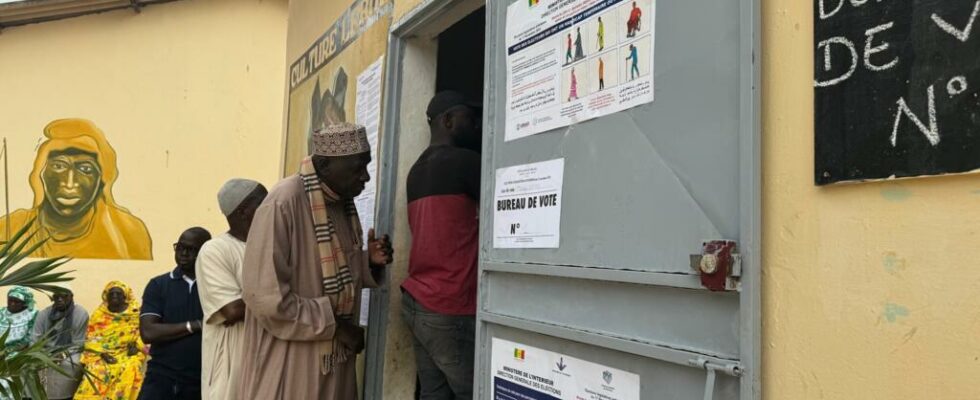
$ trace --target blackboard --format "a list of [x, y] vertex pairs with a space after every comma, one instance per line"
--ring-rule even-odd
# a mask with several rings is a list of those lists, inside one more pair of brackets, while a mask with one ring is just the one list
[[980, 169], [980, 20], [980, 0], [814, 0], [815, 183], [819, 185], [845, 181], [858, 181], [965, 172]]

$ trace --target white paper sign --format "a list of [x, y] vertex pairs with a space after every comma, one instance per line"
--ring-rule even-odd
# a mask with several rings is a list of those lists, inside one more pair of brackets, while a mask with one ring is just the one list
[[505, 140], [509, 141], [649, 103], [654, 100], [654, 42], [655, 0], [521, 0], [509, 5], [506, 27], [507, 53], [507, 102]]
[[640, 400], [640, 377], [636, 374], [544, 350], [493, 337], [491, 357], [493, 400]]
[[[368, 230], [374, 227], [374, 218], [376, 199], [378, 143], [378, 134], [380, 119], [383, 57], [380, 57], [357, 77], [355, 100], [355, 122], [365, 126], [371, 150], [372, 159], [367, 168], [371, 179], [361, 194], [354, 199], [355, 204], [364, 233], [362, 240], [366, 249]], [[359, 322], [360, 326], [367, 326], [369, 317], [370, 289], [362, 289]]]
[[371, 150], [372, 159], [367, 167], [371, 179], [361, 194], [354, 199], [358, 214], [364, 233], [363, 243], [367, 243], [367, 234], [370, 228], [374, 228], [374, 217], [376, 200], [378, 144], [378, 134], [380, 119], [383, 57], [380, 57], [357, 77], [355, 100], [355, 122], [365, 126]]
[[359, 326], [364, 327], [368, 327], [370, 307], [371, 289], [363, 288], [361, 292], [360, 308], [359, 313]]
[[496, 170], [494, 205], [494, 248], [558, 248], [561, 216], [564, 158], [549, 161], [503, 168]]

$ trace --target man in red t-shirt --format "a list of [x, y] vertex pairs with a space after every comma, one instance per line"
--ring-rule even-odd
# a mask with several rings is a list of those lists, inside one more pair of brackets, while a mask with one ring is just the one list
[[481, 156], [479, 152], [482, 120], [479, 105], [469, 101], [460, 93], [449, 91], [436, 94], [429, 103], [426, 113], [431, 131], [430, 145], [420, 156], [409, 172], [407, 182], [408, 214], [412, 240], [408, 277], [403, 283], [403, 315], [413, 335], [421, 399], [472, 399], [472, 388], [475, 330]]

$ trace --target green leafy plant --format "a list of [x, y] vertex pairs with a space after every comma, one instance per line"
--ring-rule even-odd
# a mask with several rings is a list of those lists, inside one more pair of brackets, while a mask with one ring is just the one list
[[[42, 370], [50, 368], [68, 377], [68, 373], [58, 366], [57, 360], [71, 351], [80, 351], [74, 346], [50, 346], [49, 342], [52, 338], [47, 336], [24, 348], [8, 348], [1, 344], [6, 342], [8, 331], [7, 327], [0, 327], [4, 331], [0, 337], [0, 393], [0, 397], [18, 399], [29, 397], [36, 400], [48, 400], [39, 375]], [[34, 225], [34, 220], [30, 220], [5, 242], [0, 249], [0, 287], [22, 286], [48, 293], [58, 291], [57, 283], [71, 281], [70, 273], [75, 271], [59, 271], [57, 270], [71, 259], [60, 257], [25, 261], [30, 255], [44, 244], [44, 239], [35, 241], [37, 233], [31, 229]]]

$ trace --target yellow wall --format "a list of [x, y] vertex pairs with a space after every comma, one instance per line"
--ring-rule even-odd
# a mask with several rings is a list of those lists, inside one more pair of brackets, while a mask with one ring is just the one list
[[980, 366], [980, 268], [976, 268], [980, 191], [980, 176], [945, 177], [820, 188], [813, 186], [813, 34], [812, 1], [763, 0], [763, 111], [764, 157], [763, 386], [766, 399], [976, 399], [976, 372]]
[[421, 6], [427, 0], [395, 0], [394, 4], [393, 15], [393, 21], [398, 21], [400, 20], [412, 11]]
[[140, 293], [148, 279], [174, 267], [172, 244], [183, 229], [199, 224], [216, 234], [227, 229], [216, 203], [216, 191], [227, 178], [238, 176], [256, 179], [270, 185], [277, 180], [280, 156], [285, 74], [286, 0], [215, 0], [177, 2], [148, 7], [138, 14], [126, 10], [7, 29], [0, 36], [0, 135], [9, 139], [11, 209], [30, 207], [32, 195], [27, 180], [44, 125], [54, 119], [79, 116], [96, 122], [118, 154], [119, 177], [113, 191], [118, 202], [144, 221], [153, 239], [153, 261], [72, 260], [68, 267], [74, 269], [76, 300], [91, 310], [97, 305], [103, 285], [110, 279], [122, 279]]
[[[818, 188], [812, 184], [813, 125], [812, 78], [813, 67], [812, 2], [806, 1], [763, 0], [763, 30], [764, 232], [763, 387], [765, 399], [962, 399], [974, 397], [973, 381], [980, 351], [980, 269], [972, 267], [978, 230], [972, 223], [980, 218], [980, 180], [975, 176], [946, 177]], [[393, 398], [411, 386], [411, 347], [399, 325], [398, 302], [392, 301], [386, 374], [392, 389], [385, 392]], [[290, 26], [290, 62], [322, 32], [310, 31], [312, 12], [290, 12], [304, 30]], [[422, 0], [399, 0], [394, 2], [393, 21], [398, 21], [419, 5]], [[393, 265], [397, 285], [404, 258]], [[334, 7], [337, 11], [325, 15], [338, 15], [344, 7]], [[406, 251], [405, 242], [400, 242], [399, 250]]]

